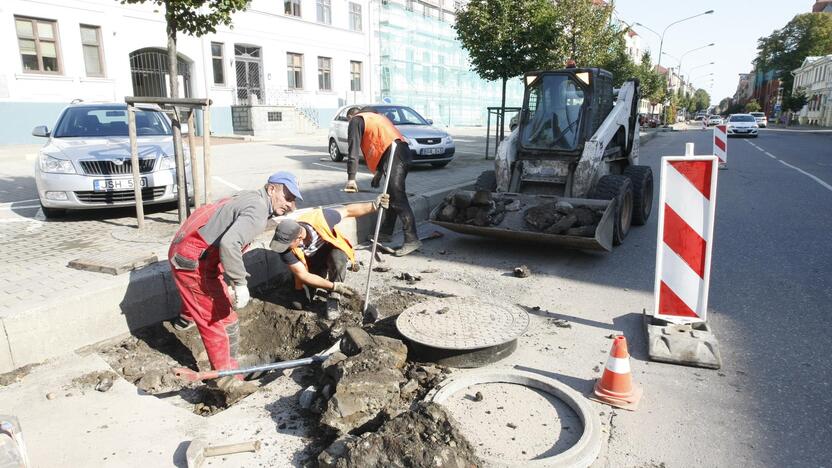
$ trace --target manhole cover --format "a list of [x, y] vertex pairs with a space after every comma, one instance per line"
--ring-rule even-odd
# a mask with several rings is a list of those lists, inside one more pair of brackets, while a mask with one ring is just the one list
[[452, 297], [435, 299], [413, 305], [405, 310], [396, 320], [396, 325], [400, 333], [411, 341], [428, 347], [450, 350], [472, 350], [493, 347], [515, 341], [526, 329], [529, 322], [528, 314], [518, 306], [496, 302], [488, 302], [468, 297]]

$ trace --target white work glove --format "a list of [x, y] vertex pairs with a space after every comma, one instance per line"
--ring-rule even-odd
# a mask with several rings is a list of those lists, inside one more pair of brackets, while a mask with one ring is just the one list
[[235, 310], [239, 310], [243, 308], [248, 304], [250, 300], [250, 296], [249, 291], [246, 285], [238, 285], [236, 284], [229, 287], [232, 298], [232, 306]]
[[348, 180], [343, 190], [348, 193], [355, 193], [359, 191], [359, 189], [356, 181], [354, 180]]
[[341, 282], [334, 282], [332, 291], [340, 294], [343, 296], [350, 297], [357, 296], [358, 292], [353, 288]]
[[372, 203], [375, 210], [379, 210], [380, 207], [385, 209], [389, 209], [389, 204], [390, 198], [389, 194], [384, 193], [378, 196]]

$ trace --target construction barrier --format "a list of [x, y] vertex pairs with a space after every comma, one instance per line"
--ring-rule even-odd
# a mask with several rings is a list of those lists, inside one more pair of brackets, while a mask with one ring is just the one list
[[727, 168], [727, 152], [728, 148], [727, 125], [718, 125], [714, 127], [713, 134], [713, 138], [714, 144], [713, 153], [719, 160], [719, 169], [723, 169]]
[[702, 322], [706, 321], [717, 184], [717, 168], [718, 158], [714, 156], [693, 156], [679, 157], [662, 157], [656, 263], [654, 317], [669, 322], [679, 324]]
[[630, 356], [628, 352], [626, 337], [619, 335], [614, 338], [608, 360], [601, 378], [597, 379], [590, 399], [616, 407], [631, 410], [635, 410], [642, 395], [642, 389], [633, 385], [630, 363]]

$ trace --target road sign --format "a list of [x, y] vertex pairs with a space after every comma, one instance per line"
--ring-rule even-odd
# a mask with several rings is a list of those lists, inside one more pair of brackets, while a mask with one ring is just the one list
[[693, 156], [681, 157], [671, 156], [662, 158], [661, 169], [659, 227], [657, 243], [656, 273], [654, 287], [654, 317], [673, 323], [693, 323], [706, 321], [717, 184], [717, 156]]

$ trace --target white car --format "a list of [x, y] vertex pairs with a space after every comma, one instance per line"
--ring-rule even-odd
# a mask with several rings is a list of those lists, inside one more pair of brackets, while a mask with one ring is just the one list
[[728, 137], [735, 136], [747, 136], [756, 138], [758, 135], [758, 126], [754, 116], [747, 114], [732, 114], [727, 123], [727, 133]]
[[336, 162], [342, 161], [348, 152], [348, 124], [347, 113], [350, 109], [367, 107], [389, 118], [406, 139], [412, 154], [412, 164], [430, 164], [437, 168], [446, 166], [453, 160], [455, 152], [455, 144], [452, 137], [448, 133], [433, 126], [431, 120], [425, 119], [414, 110], [409, 107], [396, 105], [381, 104], [377, 105], [350, 105], [340, 108], [330, 125], [328, 136], [328, 147], [330, 158]]
[[712, 115], [707, 118], [706, 122], [706, 126], [711, 127], [709, 126], [722, 125], [724, 122], [721, 116], [717, 115]]
[[766, 128], [767, 126], [767, 118], [764, 112], [750, 112], [749, 114], [755, 118], [757, 125], [761, 128]]
[[[44, 216], [50, 218], [63, 215], [67, 209], [92, 209], [106, 207], [135, 205], [126, 104], [73, 104], [63, 110], [51, 132], [46, 125], [34, 127], [33, 136], [49, 138], [39, 152], [34, 171], [38, 195]], [[137, 139], [143, 203], [148, 204], [175, 202], [178, 196], [176, 189], [176, 176], [171, 125], [165, 113], [152, 109], [143, 109], [136, 112]], [[186, 148], [185, 160], [188, 173], [190, 166]], [[189, 195], [193, 187], [188, 183]]]

